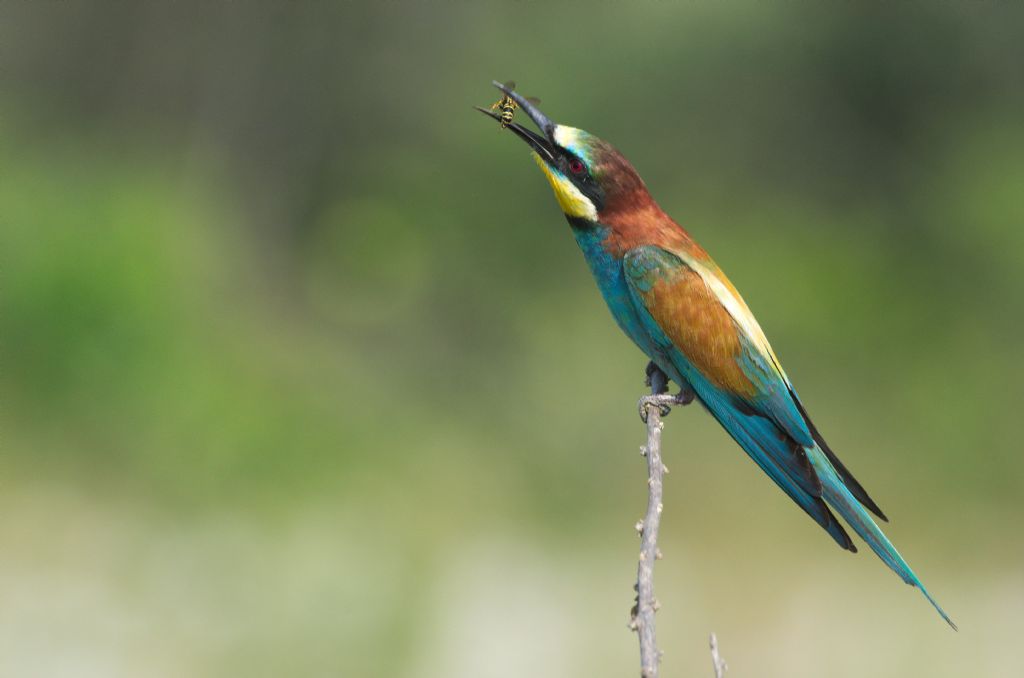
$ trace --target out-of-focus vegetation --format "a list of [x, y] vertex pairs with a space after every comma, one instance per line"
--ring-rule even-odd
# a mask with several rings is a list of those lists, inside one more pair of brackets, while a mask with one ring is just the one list
[[1024, 11], [1007, 1], [812, 3], [780, 0], [754, 3], [266, 3], [0, 3], [0, 394], [3, 422], [0, 546], [0, 674], [7, 676], [587, 676], [636, 674], [635, 642], [625, 629], [637, 545], [631, 528], [643, 505], [642, 429], [635, 412], [645, 361], [611, 323], [546, 185], [519, 142], [470, 109], [495, 99], [490, 80], [514, 78], [555, 119], [610, 138], [638, 166], [658, 200], [712, 252], [758, 315], [823, 432], [892, 518], [888, 532], [962, 629], [954, 636], [916, 592], [902, 585], [870, 552], [846, 555], [778, 491], [698, 408], [673, 413], [666, 428], [667, 500], [658, 587], [666, 675], [708, 675], [705, 634], [714, 628], [733, 672], [745, 676], [1021, 676], [1024, 664], [1016, 639], [1024, 628], [1024, 459], [1019, 442], [1024, 318]]

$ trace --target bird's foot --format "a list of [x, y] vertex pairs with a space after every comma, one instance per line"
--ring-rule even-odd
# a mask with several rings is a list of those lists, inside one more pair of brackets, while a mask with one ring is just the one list
[[645, 369], [645, 385], [651, 388], [653, 395], [662, 394], [668, 392], [668, 376], [658, 366], [654, 361], [649, 361]]
[[689, 385], [684, 384], [678, 394], [673, 395], [668, 393], [668, 376], [652, 361], [646, 366], [646, 385], [651, 388], [652, 394], [641, 398], [638, 403], [638, 407], [641, 420], [646, 424], [648, 417], [648, 407], [655, 406], [659, 408], [659, 413], [663, 417], [668, 415], [672, 406], [684, 406], [690, 404], [695, 399], [695, 394]]
[[646, 424], [648, 417], [648, 407], [657, 407], [661, 417], [667, 416], [670, 412], [672, 406], [686, 406], [693, 402], [695, 396], [691, 390], [685, 389], [676, 394], [665, 393], [649, 395], [641, 397], [638, 402], [638, 407], [641, 420]]

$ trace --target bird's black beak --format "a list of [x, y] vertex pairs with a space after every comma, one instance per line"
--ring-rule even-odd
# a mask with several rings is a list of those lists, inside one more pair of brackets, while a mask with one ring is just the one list
[[[506, 88], [503, 84], [493, 81], [494, 85], [505, 94], [512, 98], [531, 118], [544, 135], [542, 136], [514, 122], [510, 123], [507, 127], [528, 144], [544, 161], [553, 163], [555, 159], [554, 151], [556, 146], [553, 137], [556, 125], [541, 112], [529, 101], [513, 90]], [[500, 122], [501, 116], [493, 111], [479, 107], [474, 108]]]

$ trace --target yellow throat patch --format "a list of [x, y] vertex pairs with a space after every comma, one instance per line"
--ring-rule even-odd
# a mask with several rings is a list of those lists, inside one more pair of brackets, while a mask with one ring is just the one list
[[552, 170], [547, 164], [537, 153], [532, 153], [533, 157], [548, 179], [553, 189], [556, 198], [563, 212], [568, 216], [588, 219], [595, 222], [597, 218], [597, 212], [592, 202], [566, 177], [559, 172]]

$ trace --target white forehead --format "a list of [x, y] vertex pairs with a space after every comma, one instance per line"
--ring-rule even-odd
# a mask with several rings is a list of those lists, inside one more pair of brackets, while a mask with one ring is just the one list
[[583, 131], [578, 129], [561, 125], [556, 125], [553, 135], [555, 141], [559, 146], [568, 150], [579, 157], [584, 157]]

